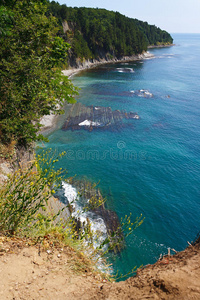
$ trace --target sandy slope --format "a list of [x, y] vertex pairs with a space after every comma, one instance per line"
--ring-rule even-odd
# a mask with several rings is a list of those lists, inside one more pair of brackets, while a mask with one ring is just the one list
[[8, 239], [4, 237], [0, 237], [0, 300], [9, 299], [27, 299], [31, 300], [35, 299], [80, 299], [81, 295], [88, 291], [96, 293], [95, 290], [102, 281], [99, 275], [94, 275], [91, 270], [85, 267], [84, 257], [78, 257], [76, 252], [70, 247], [61, 248], [51, 247], [51, 245], [46, 245], [46, 249], [40, 250], [38, 246], [28, 246], [26, 241], [18, 239]]
[[136, 277], [129, 278], [127, 281], [118, 283], [111, 283], [102, 278], [98, 275], [94, 275], [91, 270], [87, 268], [83, 257], [77, 257], [77, 254], [70, 248], [52, 248], [48, 243], [45, 250], [41, 250], [36, 246], [28, 246], [27, 241], [23, 241], [18, 239], [8, 239], [4, 237], [0, 237], [0, 300], [9, 299], [28, 299], [30, 300], [37, 299], [107, 299], [111, 300], [120, 299], [200, 299], [200, 244], [192, 246], [172, 257], [167, 257], [153, 265], [150, 265], [139, 271]]

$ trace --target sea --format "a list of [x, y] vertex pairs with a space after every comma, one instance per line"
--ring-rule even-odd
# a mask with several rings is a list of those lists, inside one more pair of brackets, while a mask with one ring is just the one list
[[[124, 241], [124, 247], [120, 253], [108, 253], [108, 262], [112, 264], [111, 271], [115, 276], [128, 274], [135, 267], [139, 267], [156, 262], [160, 256], [168, 253], [168, 247], [173, 255], [175, 250], [180, 251], [194, 241], [200, 231], [200, 79], [200, 34], [172, 34], [175, 45], [170, 47], [149, 49], [154, 58], [137, 61], [102, 65], [96, 68], [81, 72], [71, 78], [74, 85], [80, 88], [77, 101], [85, 105], [110, 107], [114, 110], [121, 110], [137, 112], [141, 119], [123, 120], [123, 126], [117, 126], [103, 130], [96, 129], [89, 131], [83, 129], [63, 131], [61, 128], [65, 120], [65, 114], [59, 119], [55, 130], [48, 135], [49, 143], [43, 144], [43, 148], [51, 148], [59, 152], [66, 151], [67, 155], [57, 164], [57, 168], [67, 169], [69, 175], [81, 180], [85, 179], [93, 183], [97, 183], [102, 194], [107, 200], [106, 207], [115, 212], [120, 220], [131, 214], [131, 222], [141, 215], [145, 218], [143, 224], [133, 231]], [[63, 184], [65, 197], [71, 202], [77, 195], [76, 189], [68, 184]], [[93, 227], [101, 227], [102, 219], [97, 219]], [[105, 223], [101, 230], [105, 234]]]

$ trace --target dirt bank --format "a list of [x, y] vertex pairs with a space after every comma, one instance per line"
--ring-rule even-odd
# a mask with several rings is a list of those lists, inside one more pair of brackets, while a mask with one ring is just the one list
[[99, 300], [107, 299], [111, 300], [140, 299], [200, 299], [200, 243], [190, 247], [174, 256], [166, 257], [154, 264], [148, 266], [142, 270], [138, 271], [136, 276], [129, 279], [123, 282], [115, 283], [109, 282], [98, 274], [93, 273], [92, 269], [88, 267], [83, 257], [78, 257], [74, 250], [69, 247], [62, 248], [58, 247], [52, 247], [48, 241], [42, 250], [39, 246], [31, 246], [28, 241], [0, 236], [0, 300], [9, 299], [27, 299], [31, 300], [36, 299], [60, 300], [67, 299], [94, 299]]

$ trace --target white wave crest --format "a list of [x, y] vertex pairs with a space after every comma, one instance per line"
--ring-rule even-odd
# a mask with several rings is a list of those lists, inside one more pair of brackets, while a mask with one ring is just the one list
[[94, 122], [90, 120], [85, 120], [77, 125], [82, 126], [99, 126], [102, 125], [98, 122]]
[[77, 219], [79, 219], [82, 225], [86, 225], [89, 220], [90, 227], [93, 234], [93, 247], [96, 248], [100, 246], [102, 242], [106, 239], [107, 235], [107, 230], [106, 225], [103, 219], [99, 216], [93, 212], [89, 211], [83, 211], [83, 207], [80, 203], [78, 193], [75, 187], [74, 188], [71, 184], [64, 182], [63, 181], [62, 186], [64, 190], [64, 194], [70, 204], [73, 208], [72, 216], [76, 218]]
[[152, 98], [153, 96], [154, 95], [147, 90], [140, 89], [142, 90], [139, 90], [138, 96], [143, 97], [147, 97]]
[[71, 185], [65, 182], [62, 182], [62, 186], [64, 190], [64, 194], [70, 204], [73, 204], [76, 199], [77, 199], [78, 195], [76, 188], [75, 188]]
[[117, 71], [121, 73], [134, 73], [135, 72], [133, 68], [117, 68]]

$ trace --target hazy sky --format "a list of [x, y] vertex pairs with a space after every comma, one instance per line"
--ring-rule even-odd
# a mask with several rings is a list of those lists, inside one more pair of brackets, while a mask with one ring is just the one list
[[200, 0], [55, 0], [61, 4], [65, 4], [68, 6], [86, 7], [103, 8], [110, 10], [117, 11], [129, 17], [136, 18], [143, 21], [146, 21], [150, 24], [155, 25], [171, 33], [200, 33]]

